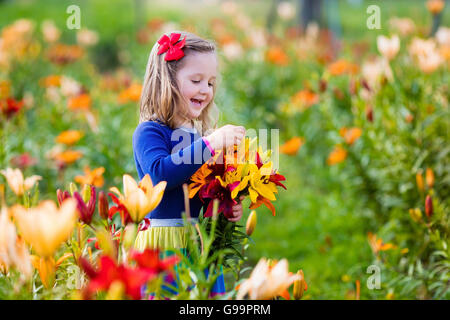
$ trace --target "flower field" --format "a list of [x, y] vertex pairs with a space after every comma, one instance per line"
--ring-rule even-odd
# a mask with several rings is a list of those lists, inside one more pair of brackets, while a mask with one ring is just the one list
[[[69, 1], [5, 1], [0, 1], [0, 299], [148, 299], [204, 299], [210, 298], [217, 266], [223, 265], [227, 293], [215, 299], [450, 299], [450, 113], [449, 108], [450, 10], [444, 0], [379, 2], [381, 28], [370, 29], [367, 24], [369, 1], [337, 1], [322, 8], [325, 23], [309, 23], [305, 28], [297, 27], [298, 1], [169, 1], [164, 4], [153, 1], [79, 1], [81, 29], [69, 29]], [[139, 182], [133, 158], [132, 135], [139, 121], [139, 102], [148, 54], [161, 34], [176, 30], [187, 30], [217, 43], [220, 75], [216, 103], [220, 110], [219, 127], [229, 123], [251, 129], [279, 129], [279, 153], [279, 173], [263, 174], [259, 170], [273, 165], [258, 154], [257, 163], [231, 170], [210, 166], [198, 171], [185, 195], [215, 198], [205, 184], [213, 182], [235, 198], [245, 190], [244, 216], [237, 224], [226, 222], [225, 202], [212, 201], [197, 225], [189, 227], [189, 260], [180, 252], [165, 257], [157, 250], [135, 251], [133, 245], [138, 231], [149, 227], [145, 215], [158, 205], [165, 190], [165, 182], [154, 185], [148, 175]], [[160, 286], [163, 281], [174, 278], [176, 265], [178, 281], [177, 295]]]

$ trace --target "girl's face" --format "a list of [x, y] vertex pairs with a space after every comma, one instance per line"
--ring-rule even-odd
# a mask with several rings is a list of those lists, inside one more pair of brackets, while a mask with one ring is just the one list
[[203, 109], [210, 103], [213, 98], [213, 87], [217, 74], [217, 61], [215, 53], [206, 53], [192, 52], [184, 58], [185, 62], [182, 68], [178, 70], [176, 77], [178, 86], [183, 96], [188, 101], [188, 111], [190, 119], [195, 119], [199, 117]]

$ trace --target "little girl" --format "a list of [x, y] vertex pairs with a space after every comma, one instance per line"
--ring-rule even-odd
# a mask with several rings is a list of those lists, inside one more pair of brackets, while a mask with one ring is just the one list
[[[182, 185], [218, 150], [239, 144], [245, 135], [245, 130], [242, 126], [226, 125], [207, 135], [216, 125], [214, 114], [217, 110], [214, 100], [216, 91], [217, 63], [216, 49], [213, 43], [188, 32], [174, 32], [160, 38], [151, 50], [146, 70], [140, 102], [140, 122], [133, 135], [133, 148], [136, 167], [140, 180], [148, 173], [154, 185], [162, 181], [167, 182], [163, 197], [158, 207], [147, 215], [150, 220], [150, 228], [139, 232], [135, 244], [136, 249], [143, 250], [148, 247], [157, 248], [163, 251], [186, 248], [186, 231], [183, 225], [182, 212], [186, 212]], [[192, 224], [196, 221], [200, 211], [204, 205], [197, 195], [189, 202]], [[225, 293], [223, 273], [217, 279], [212, 291], [212, 295]], [[235, 222], [242, 218], [242, 203], [233, 207], [234, 216], [228, 219]]]

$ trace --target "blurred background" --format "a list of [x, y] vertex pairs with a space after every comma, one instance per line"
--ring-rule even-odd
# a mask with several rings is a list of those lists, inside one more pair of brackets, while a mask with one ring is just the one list
[[[163, 32], [186, 30], [216, 42], [220, 59], [221, 78], [216, 101], [221, 112], [220, 125], [230, 123], [248, 128], [280, 129], [280, 173], [286, 176], [287, 190], [277, 194], [275, 218], [267, 208], [258, 208], [258, 221], [246, 263], [251, 267], [262, 257], [273, 259], [287, 258], [291, 272], [303, 269], [308, 285], [305, 299], [450, 299], [449, 222], [449, 102], [450, 14], [448, 1], [399, 0], [395, 1], [334, 0], [310, 1], [251, 0], [239, 1], [200, 0], [180, 1], [127, 1], [1, 0], [0, 5], [0, 52], [1, 168], [21, 168], [26, 176], [37, 174], [44, 178], [39, 183], [40, 198], [56, 199], [56, 188], [67, 189], [70, 182], [94, 184], [103, 191], [121, 183], [123, 173], [128, 173], [137, 178], [130, 139], [139, 119], [138, 101], [149, 52]], [[372, 265], [378, 266], [381, 276], [380, 288], [368, 287], [373, 272], [366, 269]], [[67, 10], [73, 3], [79, 7], [80, 29], [71, 29], [78, 10]], [[242, 221], [243, 225], [250, 210], [246, 209]]]

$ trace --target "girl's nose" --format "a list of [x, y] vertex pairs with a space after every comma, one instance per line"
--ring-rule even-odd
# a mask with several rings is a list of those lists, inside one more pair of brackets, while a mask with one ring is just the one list
[[205, 94], [207, 94], [209, 90], [208, 84], [204, 84], [206, 85], [202, 85], [200, 88], [200, 93]]

